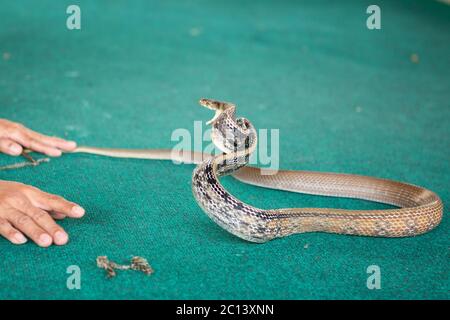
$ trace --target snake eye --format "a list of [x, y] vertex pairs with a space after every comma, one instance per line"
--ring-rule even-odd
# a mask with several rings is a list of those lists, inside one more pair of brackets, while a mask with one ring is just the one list
[[199, 100], [199, 104], [206, 107], [211, 107], [211, 100], [206, 98], [203, 98]]

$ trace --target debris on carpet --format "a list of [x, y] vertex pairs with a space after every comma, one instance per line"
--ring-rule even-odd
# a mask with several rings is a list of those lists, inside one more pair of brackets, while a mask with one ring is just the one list
[[145, 258], [137, 256], [132, 257], [130, 265], [121, 265], [116, 263], [109, 260], [107, 256], [98, 256], [96, 261], [98, 267], [106, 270], [108, 278], [116, 277], [116, 270], [131, 270], [143, 272], [147, 275], [154, 273], [154, 271]]

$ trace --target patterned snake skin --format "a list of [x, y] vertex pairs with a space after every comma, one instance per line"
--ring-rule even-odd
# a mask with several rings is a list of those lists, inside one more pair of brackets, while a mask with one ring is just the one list
[[[255, 129], [247, 119], [235, 117], [235, 108], [233, 104], [206, 99], [201, 99], [199, 104], [217, 112], [209, 123], [213, 127], [211, 136], [213, 141], [223, 154], [215, 156], [194, 152], [173, 153], [169, 150], [150, 150], [110, 149], [87, 147], [79, 147], [73, 152], [83, 152], [108, 156], [147, 159], [176, 160], [181, 162], [198, 164], [192, 176], [192, 188], [195, 199], [210, 218], [227, 231], [243, 239], [254, 242], [264, 242], [296, 233], [313, 232], [324, 232], [354, 235], [386, 237], [402, 237], [419, 235], [436, 227], [442, 219], [443, 207], [441, 200], [436, 194], [424, 188], [400, 182], [358, 175], [299, 171], [280, 170], [270, 175], [261, 175], [258, 168], [246, 166], [250, 155], [256, 149], [257, 137]], [[230, 174], [242, 182], [263, 187], [310, 194], [363, 199], [397, 206], [399, 209], [377, 210], [350, 210], [319, 208], [299, 208], [264, 210], [248, 205], [231, 195], [219, 182], [219, 177]]]

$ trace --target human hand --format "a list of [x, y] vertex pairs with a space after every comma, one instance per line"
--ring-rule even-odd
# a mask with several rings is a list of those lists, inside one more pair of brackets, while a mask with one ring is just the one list
[[70, 151], [76, 148], [76, 143], [72, 141], [67, 141], [60, 138], [47, 136], [33, 131], [18, 123], [12, 122], [5, 119], [0, 119], [0, 152], [14, 156], [19, 156], [22, 152], [23, 148], [27, 148], [33, 151], [39, 152], [51, 156], [56, 157], [61, 155], [63, 151]]
[[85, 212], [83, 208], [58, 196], [44, 192], [34, 187], [11, 181], [4, 181], [0, 180], [0, 235], [4, 237], [14, 244], [22, 244], [27, 241], [25, 235], [31, 239], [38, 245], [42, 247], [47, 247], [52, 244], [63, 245], [68, 242], [68, 235], [53, 219], [63, 219], [66, 217], [77, 218], [81, 218]]

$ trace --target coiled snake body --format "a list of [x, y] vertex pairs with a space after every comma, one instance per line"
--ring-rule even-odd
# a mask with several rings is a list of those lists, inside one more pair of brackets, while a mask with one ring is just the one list
[[[215, 117], [209, 122], [212, 126], [212, 140], [223, 153], [216, 156], [195, 152], [187, 152], [175, 153], [170, 150], [155, 150], [111, 149], [88, 147], [79, 147], [74, 151], [116, 157], [169, 160], [174, 160], [198, 164], [192, 176], [192, 188], [195, 199], [210, 218], [227, 231], [243, 239], [254, 242], [265, 242], [272, 239], [297, 233], [310, 232], [324, 232], [366, 236], [393, 237], [402, 237], [419, 235], [432, 229], [440, 223], [443, 213], [443, 206], [439, 197], [434, 193], [421, 187], [395, 181], [358, 175], [301, 171], [280, 170], [269, 175], [261, 175], [258, 168], [247, 166], [250, 154], [255, 150], [257, 141], [256, 131], [250, 122], [243, 118], [235, 118], [235, 108], [233, 104], [206, 99], [201, 99], [200, 104], [216, 112]], [[351, 210], [320, 208], [298, 208], [263, 210], [244, 203], [232, 195], [220, 184], [219, 177], [229, 174], [246, 183], [263, 187], [310, 194], [363, 199], [393, 205], [400, 208], [383, 210]]]

